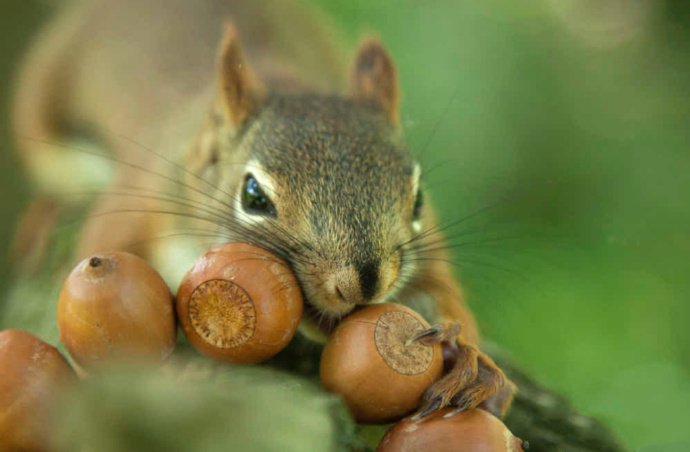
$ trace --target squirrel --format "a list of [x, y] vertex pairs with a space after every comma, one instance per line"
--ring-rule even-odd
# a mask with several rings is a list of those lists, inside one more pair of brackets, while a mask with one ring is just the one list
[[[78, 256], [109, 249], [130, 250], [163, 266], [174, 259], [174, 246], [145, 240], [153, 233], [166, 233], [183, 223], [196, 243], [205, 238], [246, 241], [266, 248], [287, 260], [298, 278], [307, 306], [304, 331], [325, 331], [358, 306], [393, 300], [416, 309], [435, 326], [418, 336], [422, 340], [443, 342], [448, 353], [447, 372], [426, 391], [417, 413], [418, 418], [448, 406], [456, 412], [480, 406], [502, 417], [508, 408], [516, 387], [481, 349], [477, 326], [451, 268], [436, 217], [424, 194], [421, 168], [405, 144], [399, 117], [399, 84], [393, 59], [377, 38], [363, 38], [348, 74], [334, 27], [319, 12], [291, 0], [254, 1], [246, 0], [91, 0], [70, 2], [46, 27], [36, 41], [19, 73], [13, 116], [16, 141], [23, 163], [43, 196], [58, 197], [55, 185], [74, 186], [102, 177], [97, 170], [87, 170], [80, 180], [70, 147], [56, 144], [83, 130], [118, 163], [114, 178], [95, 204], [80, 236]], [[69, 168], [71, 172], [54, 177], [59, 168]]]

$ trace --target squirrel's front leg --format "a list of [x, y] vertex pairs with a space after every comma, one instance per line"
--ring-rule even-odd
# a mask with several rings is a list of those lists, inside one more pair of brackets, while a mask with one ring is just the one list
[[419, 335], [415, 339], [430, 342], [442, 342], [447, 373], [427, 390], [416, 416], [421, 417], [439, 409], [447, 407], [455, 408], [449, 415], [480, 406], [498, 416], [503, 416], [509, 407], [515, 391], [515, 386], [492, 359], [478, 349], [479, 337], [475, 320], [464, 302], [461, 290], [451, 271], [444, 251], [440, 250], [433, 259], [425, 259], [429, 264], [419, 269], [416, 276], [399, 296], [400, 301], [414, 308], [432, 321], [438, 322], [435, 326]]

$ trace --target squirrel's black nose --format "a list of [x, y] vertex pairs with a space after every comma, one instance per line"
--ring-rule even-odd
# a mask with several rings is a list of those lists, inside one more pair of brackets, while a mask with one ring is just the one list
[[376, 293], [379, 285], [379, 271], [380, 265], [378, 261], [371, 261], [357, 267], [357, 271], [359, 276], [360, 285], [363, 301], [366, 302], [370, 301]]

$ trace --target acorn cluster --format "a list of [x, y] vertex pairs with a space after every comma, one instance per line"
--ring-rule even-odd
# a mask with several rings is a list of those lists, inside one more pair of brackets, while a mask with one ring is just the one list
[[[65, 281], [57, 303], [57, 321], [61, 339], [71, 358], [72, 366], [56, 348], [21, 330], [0, 330], [0, 368], [4, 372], [0, 384], [0, 450], [45, 450], [50, 435], [47, 427], [52, 398], [61, 389], [114, 363], [163, 362], [174, 352], [178, 326], [182, 329], [189, 343], [202, 354], [218, 361], [241, 364], [259, 363], [272, 357], [285, 348], [296, 334], [303, 312], [302, 294], [298, 281], [287, 263], [264, 249], [244, 243], [229, 243], [212, 248], [199, 258], [185, 275], [174, 297], [160, 275], [142, 258], [123, 252], [98, 254], [85, 259], [76, 266]], [[443, 355], [439, 344], [428, 345], [409, 339], [430, 326], [419, 314], [400, 304], [386, 303], [359, 309], [344, 319], [332, 333], [323, 350], [319, 372], [323, 386], [342, 397], [354, 418], [360, 423], [382, 423], [398, 421], [416, 409], [425, 390], [443, 373]], [[406, 418], [391, 428], [379, 447], [379, 451], [446, 450], [519, 451], [506, 446], [512, 436], [499, 419], [478, 410], [447, 418], [439, 413], [419, 422]], [[452, 448], [441, 450], [441, 444]]]

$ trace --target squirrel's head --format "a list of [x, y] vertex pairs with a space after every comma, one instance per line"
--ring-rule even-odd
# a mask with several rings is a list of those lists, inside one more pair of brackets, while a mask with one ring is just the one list
[[229, 230], [243, 240], [250, 240], [279, 254], [291, 263], [309, 304], [328, 318], [343, 316], [358, 305], [386, 301], [413, 273], [414, 260], [405, 255], [405, 244], [423, 228], [424, 213], [419, 185], [420, 169], [403, 145], [398, 119], [398, 82], [393, 64], [388, 54], [376, 40], [364, 40], [354, 61], [351, 93], [344, 95], [270, 93], [263, 89], [243, 60], [234, 32], [230, 28], [221, 47], [219, 111], [215, 116], [216, 131], [213, 139], [206, 140], [214, 149], [208, 152], [206, 174], [214, 174], [219, 196], [232, 195]]

